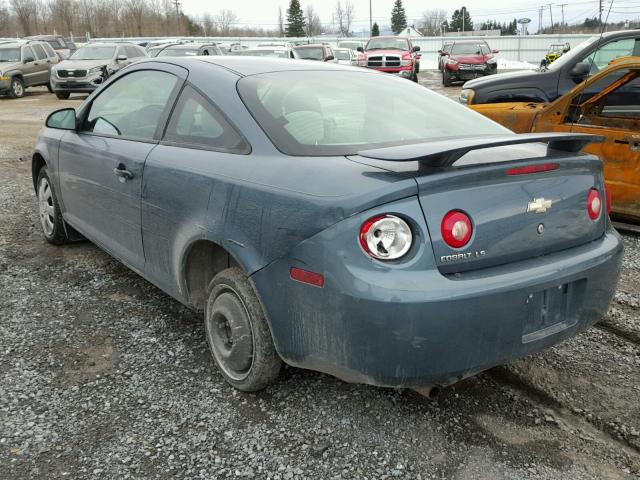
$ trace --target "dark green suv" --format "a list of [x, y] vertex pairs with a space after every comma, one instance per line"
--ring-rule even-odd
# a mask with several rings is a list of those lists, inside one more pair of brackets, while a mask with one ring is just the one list
[[14, 98], [24, 97], [26, 88], [37, 86], [47, 86], [51, 92], [50, 80], [51, 67], [58, 63], [59, 59], [52, 47], [45, 41], [25, 41], [17, 40], [13, 41], [0, 43], [0, 95], [8, 95]]

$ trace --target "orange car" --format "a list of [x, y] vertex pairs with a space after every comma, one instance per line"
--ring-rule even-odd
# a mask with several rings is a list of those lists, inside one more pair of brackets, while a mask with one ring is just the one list
[[584, 150], [599, 156], [603, 160], [605, 179], [612, 196], [613, 215], [622, 220], [640, 223], [640, 57], [626, 57], [614, 61], [563, 96], [548, 104], [523, 102], [471, 105], [471, 108], [518, 133], [533, 132], [576, 132], [602, 135], [606, 137], [605, 142], [592, 144]]

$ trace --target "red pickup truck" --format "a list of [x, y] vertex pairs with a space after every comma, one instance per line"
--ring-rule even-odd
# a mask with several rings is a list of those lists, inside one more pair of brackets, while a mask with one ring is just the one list
[[384, 36], [371, 38], [367, 43], [364, 48], [360, 47], [357, 49], [365, 53], [366, 67], [375, 69], [383, 72], [395, 74], [414, 81], [418, 81], [419, 64], [420, 56], [417, 52], [421, 51], [419, 46], [413, 46], [410, 39], [406, 37]]

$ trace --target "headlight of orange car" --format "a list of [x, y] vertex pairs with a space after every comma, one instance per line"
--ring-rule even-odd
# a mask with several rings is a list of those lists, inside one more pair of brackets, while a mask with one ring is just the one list
[[469, 105], [473, 103], [473, 98], [476, 92], [472, 89], [463, 89], [460, 94], [459, 99], [460, 103]]

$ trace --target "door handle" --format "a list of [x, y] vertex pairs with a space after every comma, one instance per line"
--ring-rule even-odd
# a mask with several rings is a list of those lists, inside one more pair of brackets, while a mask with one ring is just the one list
[[640, 152], [640, 135], [632, 135], [630, 136], [625, 138], [624, 140], [628, 141], [630, 150], [634, 152]]
[[133, 173], [128, 170], [127, 170], [125, 165], [121, 163], [117, 167], [113, 169], [114, 174], [118, 177], [120, 181], [124, 183], [127, 180], [134, 178], [134, 177]]

